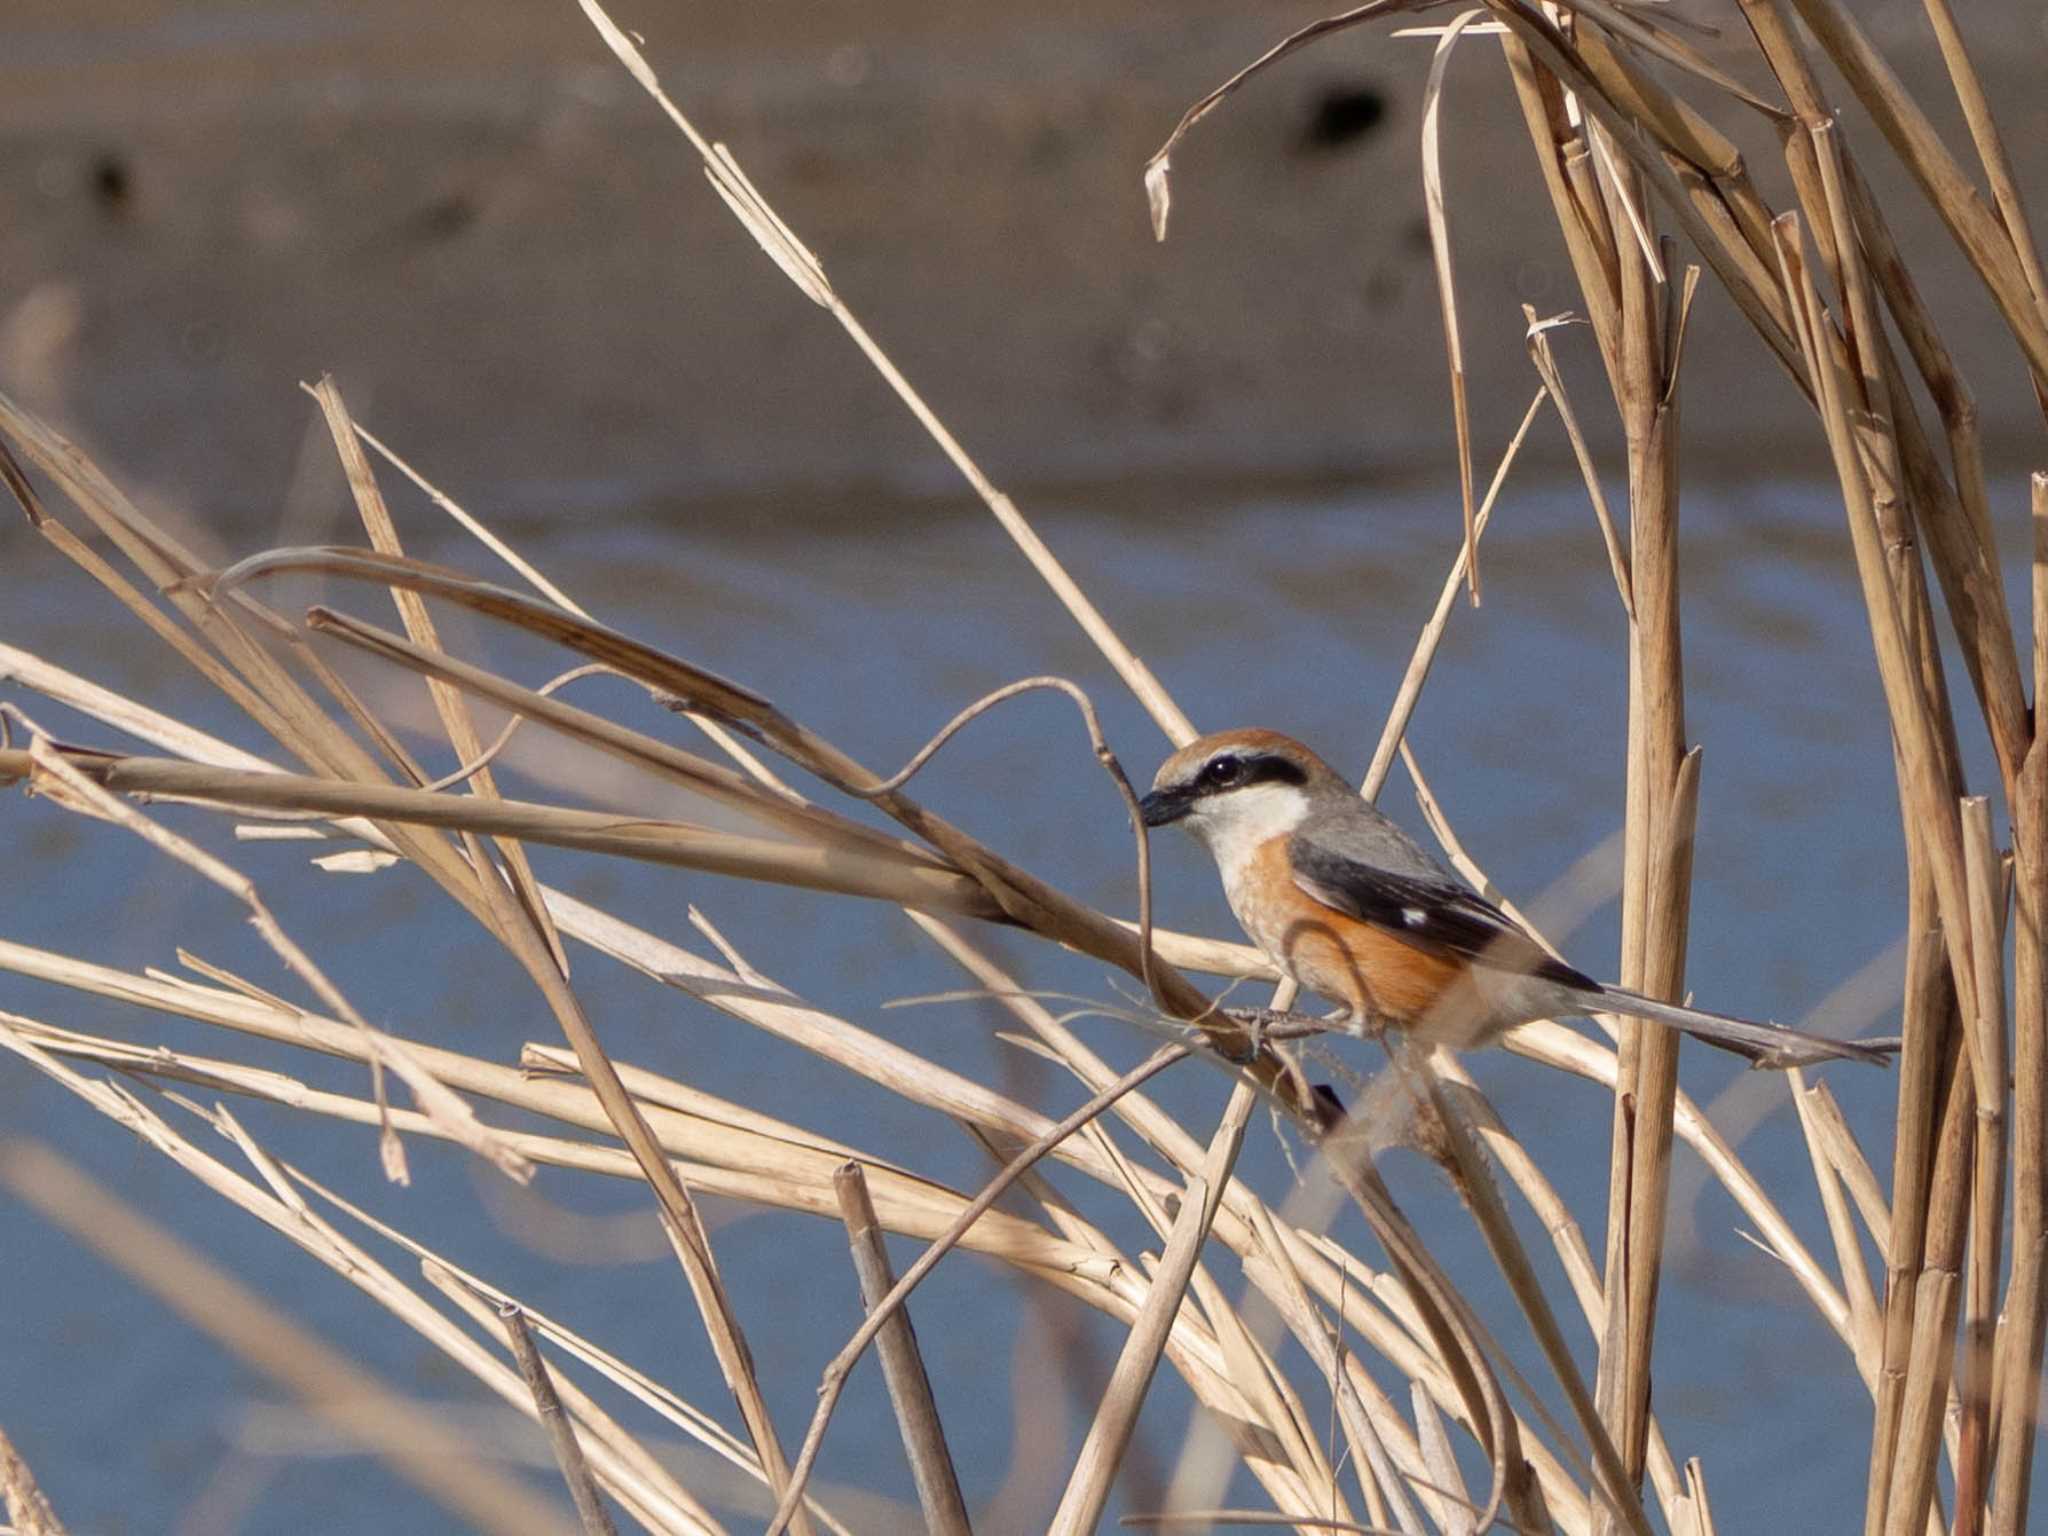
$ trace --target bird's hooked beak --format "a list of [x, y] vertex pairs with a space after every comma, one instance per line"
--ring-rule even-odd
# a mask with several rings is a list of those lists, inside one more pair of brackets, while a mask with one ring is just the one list
[[1180, 820], [1192, 809], [1194, 795], [1185, 787], [1151, 791], [1138, 803], [1143, 824], [1148, 827], [1161, 827]]

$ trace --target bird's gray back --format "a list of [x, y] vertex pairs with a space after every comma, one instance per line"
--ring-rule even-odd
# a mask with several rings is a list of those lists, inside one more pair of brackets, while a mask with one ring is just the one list
[[1466, 888], [1464, 882], [1410, 837], [1399, 825], [1364, 801], [1354, 798], [1348, 806], [1313, 811], [1296, 830], [1295, 837], [1326, 852], [1394, 874]]

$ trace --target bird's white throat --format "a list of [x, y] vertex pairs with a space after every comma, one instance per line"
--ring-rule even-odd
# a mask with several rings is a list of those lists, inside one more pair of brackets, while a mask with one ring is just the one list
[[1189, 831], [1209, 848], [1223, 876], [1226, 887], [1232, 889], [1258, 850], [1275, 837], [1285, 837], [1297, 829], [1309, 814], [1309, 799], [1298, 786], [1282, 783], [1260, 783], [1200, 801], [1184, 821]]

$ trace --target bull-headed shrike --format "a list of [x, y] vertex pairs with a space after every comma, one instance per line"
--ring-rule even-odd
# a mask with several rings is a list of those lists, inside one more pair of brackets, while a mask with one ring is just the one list
[[1166, 759], [1140, 809], [1147, 827], [1180, 824], [1207, 847], [1219, 867], [1231, 908], [1250, 939], [1298, 984], [1342, 1006], [1349, 1027], [1367, 1033], [1391, 1026], [1420, 1041], [1462, 1048], [1484, 1045], [1518, 1024], [1549, 1017], [1622, 1014], [1673, 1027], [1762, 1065], [1783, 1066], [1836, 1058], [1886, 1063], [1882, 1048], [1709, 1013], [1599, 983], [1551, 956], [1506, 914], [1470, 889], [1301, 743], [1273, 731], [1240, 729], [1203, 736]]

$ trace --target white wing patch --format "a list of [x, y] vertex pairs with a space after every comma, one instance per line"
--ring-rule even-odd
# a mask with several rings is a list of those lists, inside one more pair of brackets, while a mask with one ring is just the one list
[[1416, 907], [1405, 907], [1402, 911], [1402, 917], [1405, 924], [1412, 928], [1420, 928], [1426, 926], [1428, 922], [1428, 916], [1424, 909]]

